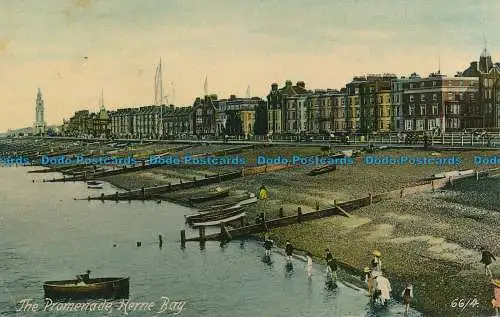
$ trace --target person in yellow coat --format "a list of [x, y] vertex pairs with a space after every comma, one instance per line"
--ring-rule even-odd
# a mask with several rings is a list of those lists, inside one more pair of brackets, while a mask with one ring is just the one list
[[268, 197], [268, 192], [267, 188], [263, 185], [259, 188], [258, 195], [258, 199], [261, 200], [266, 200]]

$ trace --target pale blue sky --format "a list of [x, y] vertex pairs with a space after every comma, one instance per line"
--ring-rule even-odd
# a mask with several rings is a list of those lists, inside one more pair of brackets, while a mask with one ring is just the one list
[[436, 70], [440, 55], [442, 71], [451, 75], [467, 67], [470, 61], [477, 58], [482, 50], [485, 36], [494, 60], [499, 59], [500, 1], [443, 0], [439, 1], [374, 0], [314, 1], [173, 0], [0, 0], [0, 130], [30, 125], [33, 121], [37, 86], [41, 87], [46, 101], [46, 121], [56, 124], [79, 108], [98, 109], [99, 91], [103, 87], [105, 104], [109, 108], [152, 103], [154, 70], [159, 57], [163, 56], [165, 89], [169, 94], [175, 86], [175, 104], [188, 105], [202, 92], [204, 76], [208, 76], [209, 90], [223, 97], [233, 94], [244, 95], [249, 84], [253, 95], [265, 96], [272, 82], [304, 80], [309, 88], [340, 88], [354, 76], [368, 73], [389, 72], [406, 75], [414, 71], [424, 75]]

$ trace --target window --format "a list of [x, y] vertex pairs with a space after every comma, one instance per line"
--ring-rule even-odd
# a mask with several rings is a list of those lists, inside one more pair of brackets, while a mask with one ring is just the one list
[[414, 102], [414, 96], [412, 95], [411, 94], [409, 100], [410, 98], [410, 102]]
[[464, 93], [460, 93], [460, 100], [463, 101], [464, 99]]
[[448, 94], [448, 100], [454, 100], [454, 94], [450, 92]]
[[437, 101], [438, 100], [437, 95], [435, 92], [433, 95], [433, 101]]
[[425, 114], [426, 116], [426, 109], [425, 105], [421, 105], [420, 108], [420, 115], [424, 116]]
[[359, 94], [359, 88], [355, 88], [355, 94]]
[[421, 94], [420, 99], [421, 102], [425, 102], [425, 95], [423, 94]]
[[410, 89], [413, 89], [414, 88], [414, 84], [412, 83], [410, 83]]
[[408, 109], [408, 113], [410, 116], [414, 115], [415, 110], [415, 106], [414, 105], [410, 105]]
[[425, 83], [423, 82], [421, 82], [420, 87], [424, 87], [425, 85]]
[[436, 105], [432, 105], [431, 112], [432, 115], [438, 115], [438, 106]]
[[433, 81], [433, 86], [435, 87], [437, 85], [436, 81]]
[[379, 99], [379, 103], [382, 104], [383, 102], [383, 96], [380, 96]]

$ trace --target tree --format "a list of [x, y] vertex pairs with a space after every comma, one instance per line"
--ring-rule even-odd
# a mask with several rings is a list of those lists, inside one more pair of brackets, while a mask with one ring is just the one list
[[268, 116], [267, 105], [264, 101], [263, 103], [259, 103], [259, 104], [256, 108], [254, 132], [255, 135], [267, 135], [268, 133]]
[[241, 135], [243, 130], [242, 125], [242, 121], [240, 115], [240, 113], [234, 110], [228, 110], [226, 113], [227, 119], [225, 129], [225, 134], [228, 135]]

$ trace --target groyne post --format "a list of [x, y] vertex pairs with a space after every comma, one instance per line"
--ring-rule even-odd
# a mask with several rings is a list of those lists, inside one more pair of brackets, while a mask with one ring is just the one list
[[373, 203], [373, 197], [372, 193], [369, 193], [369, 197], [368, 195], [369, 199], [369, 205], [372, 205]]
[[405, 195], [405, 190], [403, 187], [400, 192], [400, 196], [402, 199]]
[[141, 190], [142, 200], [145, 200], [146, 197], [145, 192], [145, 187], [141, 187]]
[[115, 201], [118, 201], [119, 199], [119, 194], [117, 190], [115, 193]]
[[301, 223], [302, 219], [302, 210], [300, 206], [299, 206], [297, 210], [297, 215], [298, 223]]
[[283, 207], [280, 207], [279, 212], [279, 217], [282, 218], [284, 217], [284, 212]]
[[478, 182], [479, 178], [479, 173], [477, 169], [475, 172], [476, 176], [476, 179]]
[[432, 192], [435, 192], [435, 183], [433, 179], [431, 182]]
[[185, 248], [186, 239], [186, 235], [185, 230], [181, 230], [181, 248]]
[[319, 201], [316, 201], [316, 211], [319, 211], [320, 207]]
[[128, 200], [130, 203], [131, 199], [131, 191], [132, 190], [128, 189]]
[[199, 238], [200, 242], [204, 242], [205, 240], [205, 228], [204, 226], [200, 226], [199, 229]]
[[101, 193], [101, 201], [104, 201], [104, 193]]

